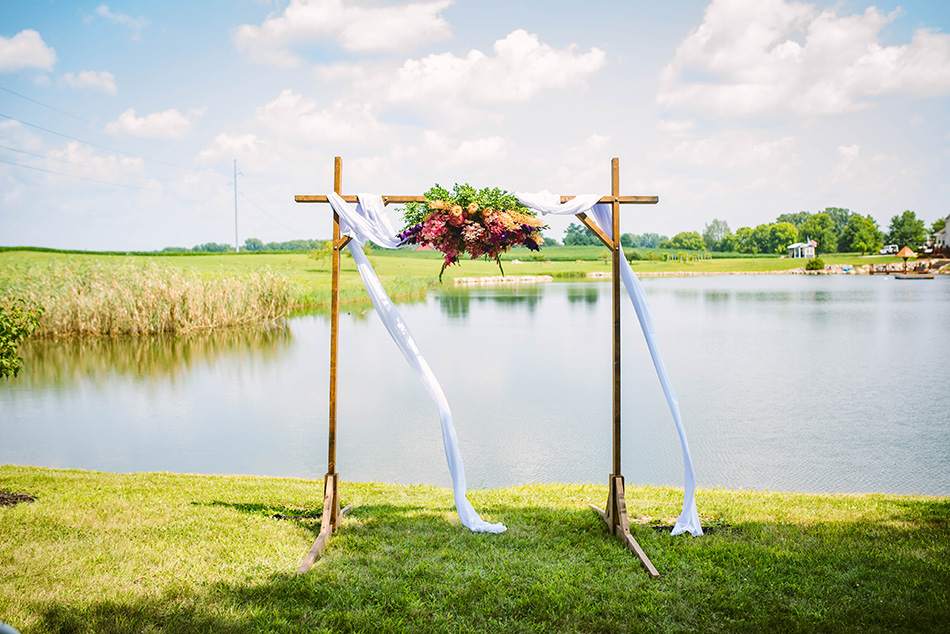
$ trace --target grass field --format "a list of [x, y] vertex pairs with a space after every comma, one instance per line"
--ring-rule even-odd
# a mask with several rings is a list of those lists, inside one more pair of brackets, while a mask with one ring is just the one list
[[[51, 261], [85, 261], [90, 259], [117, 262], [131, 258], [137, 261], [157, 260], [167, 265], [209, 273], [253, 271], [265, 269], [289, 276], [298, 286], [297, 305], [322, 305], [328, 303], [330, 281], [329, 262], [310, 259], [303, 253], [265, 254], [243, 253], [238, 254], [154, 256], [99, 255], [76, 253], [64, 254], [45, 251], [0, 251], [0, 265], [17, 263], [45, 266]], [[368, 254], [385, 288], [395, 298], [420, 296], [437, 283], [441, 261], [438, 252], [422, 252], [377, 250]], [[506, 275], [550, 275], [556, 278], [583, 278], [588, 272], [608, 272], [611, 264], [600, 257], [607, 252], [603, 247], [553, 247], [540, 252], [547, 260], [532, 260], [533, 253], [523, 249], [511, 251], [503, 263]], [[803, 266], [805, 261], [774, 257], [715, 258], [692, 263], [652, 260], [632, 260], [632, 268], [639, 273], [670, 273], [776, 272]], [[351, 257], [342, 258], [341, 302], [368, 301]], [[499, 275], [496, 263], [482, 260], [466, 260], [446, 270], [444, 279], [447, 284], [457, 277]], [[862, 256], [854, 254], [836, 254], [822, 257], [827, 264], [860, 264], [900, 262], [899, 258], [888, 256]]]
[[950, 630], [950, 498], [881, 495], [837, 496], [698, 489], [697, 500], [708, 534], [699, 538], [673, 536], [659, 525], [673, 521], [683, 492], [666, 488], [629, 486], [627, 494], [635, 535], [663, 576], [652, 581], [586, 505], [606, 498], [605, 486], [551, 484], [472, 492], [469, 499], [489, 520], [506, 522], [509, 531], [500, 535], [473, 534], [458, 525], [449, 490], [430, 487], [342, 483], [341, 497], [356, 510], [344, 519], [322, 560], [306, 576], [295, 576], [296, 567], [318, 532], [323, 482], [251, 477], [100, 473], [0, 466], [0, 490], [30, 493], [37, 501], [0, 509], [0, 618], [23, 633], [256, 632], [941, 632]]

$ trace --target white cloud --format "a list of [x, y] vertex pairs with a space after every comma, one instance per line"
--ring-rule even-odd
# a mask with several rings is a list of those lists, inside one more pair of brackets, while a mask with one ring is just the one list
[[111, 95], [117, 95], [117, 88], [114, 77], [111, 72], [105, 71], [100, 72], [90, 71], [81, 71], [79, 74], [67, 73], [63, 76], [63, 81], [70, 87], [74, 89], [89, 88], [97, 89]]
[[237, 160], [247, 168], [256, 172], [271, 171], [285, 172], [287, 168], [292, 166], [293, 161], [284, 153], [277, 151], [270, 142], [252, 133], [233, 134], [221, 133], [215, 137], [213, 146], [202, 150], [196, 158], [196, 163], [204, 165], [211, 165], [224, 158]]
[[773, 172], [777, 169], [797, 164], [798, 160], [794, 150], [796, 144], [794, 136], [787, 136], [777, 140], [761, 140], [751, 133], [741, 132], [734, 132], [712, 137], [684, 141], [671, 145], [663, 146], [658, 152], [656, 157], [669, 162], [694, 167], [731, 170], [738, 168], [753, 168], [760, 171]]
[[390, 83], [388, 91], [389, 100], [393, 102], [425, 104], [502, 103], [519, 103], [528, 101], [546, 90], [575, 87], [606, 64], [606, 53], [594, 47], [587, 53], [578, 54], [576, 44], [558, 51], [539, 41], [538, 36], [519, 29], [494, 43], [494, 58], [472, 49], [465, 57], [457, 57], [451, 53], [433, 54], [418, 60], [407, 60]]
[[128, 28], [131, 32], [131, 38], [134, 40], [140, 39], [141, 30], [149, 24], [149, 20], [143, 17], [133, 18], [127, 14], [115, 13], [111, 12], [108, 5], [102, 4], [96, 10], [97, 14], [115, 24]]
[[659, 120], [656, 126], [658, 130], [669, 133], [673, 136], [679, 137], [686, 136], [694, 128], [694, 122], [690, 120]]
[[868, 107], [872, 97], [888, 94], [927, 96], [950, 94], [950, 35], [921, 29], [915, 32], [909, 44], [884, 46], [879, 42], [882, 28], [897, 17], [897, 12], [886, 15], [871, 7], [861, 14], [839, 16], [835, 10], [818, 11], [814, 5], [786, 0], [713, 0], [706, 11], [703, 23], [678, 45], [673, 61], [662, 71], [657, 101], [662, 106], [700, 109], [733, 116], [784, 110], [807, 116], [849, 112]]
[[97, 154], [92, 148], [76, 141], [69, 141], [65, 148], [52, 150], [47, 153], [47, 168], [54, 171], [111, 182], [125, 182], [125, 176], [142, 176], [144, 172], [144, 161], [140, 158], [114, 154], [106, 155]]
[[206, 112], [206, 108], [188, 110], [186, 115], [181, 114], [177, 109], [171, 109], [161, 112], [152, 113], [141, 117], [136, 117], [134, 108], [129, 108], [119, 116], [118, 120], [106, 125], [106, 130], [114, 134], [123, 133], [139, 137], [174, 139], [184, 138], [188, 133], [196, 120]]
[[829, 174], [829, 178], [832, 183], [855, 181], [873, 184], [873, 188], [879, 188], [893, 183], [896, 178], [905, 176], [911, 173], [905, 166], [901, 165], [896, 156], [889, 156], [883, 153], [879, 153], [869, 158], [864, 158], [861, 154], [861, 149], [858, 144], [837, 147], [838, 162]]
[[499, 136], [478, 137], [460, 141], [448, 137], [436, 131], [426, 131], [423, 136], [423, 142], [420, 150], [429, 160], [448, 166], [453, 166], [491, 163], [503, 160], [511, 150], [512, 144]]
[[30, 29], [24, 29], [11, 38], [0, 37], [0, 72], [15, 72], [30, 68], [51, 70], [57, 58], [54, 49], [46, 45], [37, 31]]
[[298, 142], [362, 142], [382, 129], [369, 104], [352, 102], [344, 99], [338, 100], [328, 107], [320, 108], [318, 102], [295, 93], [290, 89], [286, 89], [274, 100], [255, 110], [256, 119], [273, 133], [283, 139]]
[[414, 3], [392, 6], [361, 7], [342, 0], [292, 0], [282, 14], [269, 17], [259, 26], [246, 24], [239, 27], [232, 38], [238, 49], [247, 52], [252, 59], [282, 66], [295, 66], [301, 62], [287, 47], [297, 42], [329, 37], [335, 37], [345, 50], [357, 52], [399, 50], [424, 42], [442, 40], [450, 36], [449, 25], [440, 13], [452, 4], [454, 0], [440, 0], [424, 3]]

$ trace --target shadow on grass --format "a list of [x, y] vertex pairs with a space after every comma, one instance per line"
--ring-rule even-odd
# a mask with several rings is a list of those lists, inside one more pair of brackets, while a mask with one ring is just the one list
[[[451, 519], [452, 509], [388, 504], [357, 506], [331, 541], [323, 559], [305, 576], [283, 573], [261, 578], [163, 588], [145, 596], [70, 605], [38, 606], [43, 618], [35, 632], [122, 634], [136, 632], [327, 632], [588, 631], [596, 632], [759, 631], [807, 632], [818, 631], [946, 631], [950, 623], [950, 540], [947, 529], [950, 505], [940, 502], [902, 502], [895, 505], [894, 522], [832, 522], [804, 525], [764, 522], [741, 522], [735, 531], [723, 531], [701, 538], [674, 537], [646, 526], [634, 527], [635, 535], [663, 575], [660, 580], [649, 580], [635, 559], [607, 532], [599, 517], [587, 508], [563, 509], [494, 506], [487, 511], [510, 528], [500, 536], [467, 532]], [[247, 514], [287, 513], [291, 508], [234, 502], [212, 502]]]

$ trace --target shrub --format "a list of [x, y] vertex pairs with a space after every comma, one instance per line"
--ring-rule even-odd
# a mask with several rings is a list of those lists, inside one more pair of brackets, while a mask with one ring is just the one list
[[34, 302], [18, 298], [0, 300], [0, 378], [11, 376], [16, 377], [22, 368], [22, 358], [18, 356], [17, 351], [18, 344], [35, 330], [44, 309]]
[[805, 265], [805, 269], [810, 271], [815, 270], [823, 270], [825, 266], [823, 260], [819, 257], [814, 257], [816, 258], [809, 259]]

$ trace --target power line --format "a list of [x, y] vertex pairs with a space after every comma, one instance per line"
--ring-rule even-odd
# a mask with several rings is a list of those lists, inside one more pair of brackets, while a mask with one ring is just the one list
[[251, 199], [247, 196], [245, 192], [240, 192], [240, 196], [244, 197], [247, 201], [261, 213], [290, 231], [296, 233], [300, 233], [298, 230], [293, 228], [271, 215], [267, 212]]
[[98, 128], [102, 127], [89, 120], [44, 103], [37, 100], [21, 94], [0, 85], [0, 90], [4, 91], [24, 99], [60, 113], [88, 124]]
[[[83, 122], [99, 130], [107, 131], [105, 127], [95, 122], [77, 115], [45, 103], [17, 92], [0, 85], [0, 90], [7, 92], [28, 101]], [[140, 139], [140, 140], [155, 146], [185, 154], [188, 153], [184, 150], [149, 139]]]
[[124, 155], [134, 158], [138, 158], [150, 162], [168, 166], [192, 172], [191, 168], [186, 167], [176, 164], [149, 158], [133, 154], [95, 143], [40, 126], [2, 113], [0, 113], [0, 117], [15, 121], [24, 125], [52, 134], [72, 140], [80, 142], [90, 146]]
[[70, 161], [51, 157], [0, 144], [0, 148], [7, 150], [46, 160], [50, 160], [84, 169], [99, 171], [123, 176], [148, 180], [153, 180], [170, 185], [175, 184], [169, 181], [141, 175], [130, 174], [100, 167], [93, 167], [85, 165], [81, 165]]
[[4, 163], [15, 166], [55, 175], [67, 177], [94, 183], [114, 186], [143, 191], [150, 191], [164, 193], [165, 190], [125, 184], [108, 182], [81, 176], [64, 173], [10, 161], [0, 158], [0, 163]]

